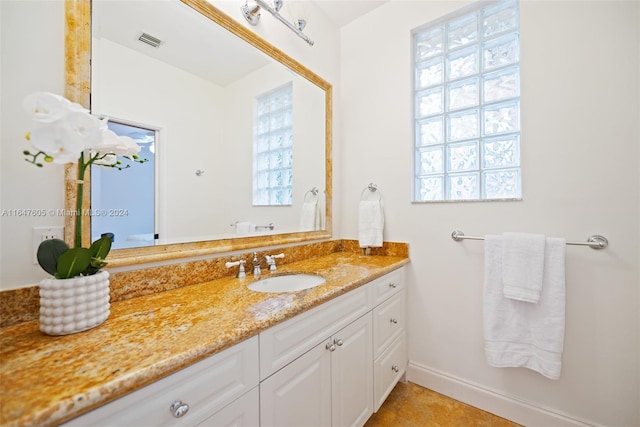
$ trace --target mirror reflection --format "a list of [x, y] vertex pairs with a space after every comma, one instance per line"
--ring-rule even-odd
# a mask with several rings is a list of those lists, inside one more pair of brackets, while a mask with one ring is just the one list
[[[92, 170], [92, 207], [107, 206], [123, 214], [92, 219], [91, 235], [114, 234], [114, 249], [318, 230], [325, 229], [323, 196], [326, 185], [325, 154], [325, 91], [189, 7], [179, 2], [94, 1], [92, 10], [91, 107], [93, 113], [109, 117], [116, 131], [133, 137], [142, 146], [141, 156], [151, 160], [136, 178], [125, 175], [134, 170]], [[118, 203], [108, 201], [115, 194]]]

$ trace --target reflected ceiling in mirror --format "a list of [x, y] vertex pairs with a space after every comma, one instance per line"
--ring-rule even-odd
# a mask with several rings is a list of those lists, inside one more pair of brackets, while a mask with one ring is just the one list
[[[189, 72], [229, 93], [234, 86], [244, 88], [244, 92], [258, 81], [267, 81], [265, 77], [255, 78], [264, 68], [270, 70], [271, 75], [284, 73], [290, 80], [303, 82], [303, 90], [321, 101], [311, 110], [293, 114], [302, 117], [314, 116], [316, 120], [312, 123], [302, 121], [298, 123], [299, 137], [294, 136], [294, 199], [299, 204], [288, 207], [287, 213], [284, 207], [251, 207], [252, 171], [230, 162], [240, 158], [250, 165], [253, 126], [251, 113], [233, 130], [220, 131], [217, 126], [200, 138], [174, 138], [184, 145], [189, 139], [204, 139], [207, 148], [166, 151], [165, 163], [182, 165], [182, 174], [171, 176], [169, 168], [158, 175], [159, 192], [168, 194], [159, 197], [157, 229], [166, 236], [164, 244], [142, 248], [113, 250], [109, 256], [111, 267], [188, 256], [195, 256], [272, 245], [300, 242], [331, 237], [331, 86], [320, 77], [224, 14], [207, 2], [195, 0], [181, 2], [120, 2], [102, 1], [94, 2], [94, 13], [102, 12], [100, 17], [94, 17], [94, 63], [106, 62], [105, 47], [112, 43], [125, 52], [146, 51], [150, 61], [162, 62], [175, 61], [173, 66], [181, 73]], [[91, 29], [77, 23], [83, 23], [82, 14], [88, 14], [85, 1], [75, 0], [67, 3], [67, 51], [77, 53], [66, 57], [77, 59], [67, 63], [67, 97], [87, 105], [89, 82], [85, 49], [91, 39]], [[100, 74], [114, 73], [113, 68], [127, 69], [126, 61], [112, 61], [111, 71], [95, 67], [92, 100], [94, 113], [151, 125], [167, 130], [164, 138], [167, 145], [171, 142], [167, 117], [183, 114], [180, 110], [159, 118], [143, 114], [151, 108], [139, 107], [116, 111], [117, 100], [127, 96], [110, 82], [101, 88]], [[313, 187], [325, 188], [324, 227], [316, 231], [299, 231], [300, 212], [306, 193]], [[197, 232], [187, 232], [178, 222], [180, 217], [187, 217], [186, 225], [196, 223], [184, 213], [204, 210], [217, 205], [217, 211], [208, 211], [205, 219], [219, 227], [203, 231], [203, 226], [196, 227]], [[253, 235], [236, 235], [231, 227], [236, 221], [250, 221], [258, 225], [273, 223], [276, 229]], [[66, 182], [67, 194], [66, 207], [74, 206], [72, 170], [67, 170]], [[137, 40], [143, 32], [161, 40], [159, 49]], [[200, 186], [196, 195], [179, 200], [185, 188]], [[222, 37], [233, 36], [233, 43], [243, 40], [239, 46], [232, 47], [232, 41], [214, 41], [213, 31]], [[166, 185], [179, 181], [179, 175], [185, 179], [172, 194]], [[147, 106], [159, 103], [163, 96], [144, 98]], [[171, 206], [191, 206], [188, 210], [171, 214]], [[114, 33], [109, 21], [114, 19], [124, 26]], [[238, 102], [226, 99], [224, 110], [234, 111], [232, 106]], [[178, 17], [191, 20], [189, 24], [175, 25]], [[127, 13], [113, 6], [134, 5]], [[73, 221], [66, 221], [67, 236], [73, 228]], [[194, 49], [203, 54], [187, 56], [183, 54]], [[199, 121], [212, 122], [212, 115], [204, 115]], [[245, 195], [249, 203], [242, 203], [235, 194]], [[89, 241], [91, 232], [83, 229], [83, 238]], [[182, 31], [162, 32], [166, 27], [178, 28]], [[160, 11], [150, 7], [168, 7], [175, 9]], [[178, 48], [179, 43], [189, 43], [190, 48]], [[188, 158], [179, 159], [181, 151], [189, 154]], [[204, 186], [207, 175], [212, 179], [208, 186]], [[215, 154], [202, 156], [199, 150]], [[215, 171], [225, 171], [217, 178]], [[212, 63], [211, 58], [224, 60]], [[208, 162], [196, 163], [208, 157]], [[226, 116], [220, 123], [231, 120]], [[225, 189], [227, 193], [214, 193]]]

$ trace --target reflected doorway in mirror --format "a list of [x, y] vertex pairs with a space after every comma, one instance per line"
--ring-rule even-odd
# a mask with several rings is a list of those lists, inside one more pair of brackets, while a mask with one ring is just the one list
[[117, 134], [131, 137], [141, 148], [139, 156], [147, 161], [136, 168], [127, 168], [120, 170], [92, 165], [91, 170], [91, 232], [94, 239], [106, 234], [112, 236], [112, 248], [119, 249], [154, 245], [156, 236], [156, 216], [157, 212], [155, 174], [157, 139], [157, 131], [150, 126], [129, 124], [122, 121], [108, 120], [108, 127]]

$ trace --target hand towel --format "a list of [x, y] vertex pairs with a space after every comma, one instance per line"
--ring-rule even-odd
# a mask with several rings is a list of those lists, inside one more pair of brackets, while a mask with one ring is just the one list
[[503, 294], [502, 277], [502, 236], [485, 236], [484, 309], [484, 328], [486, 357], [489, 365], [496, 367], [525, 367], [533, 370], [548, 378], [556, 380], [560, 377], [565, 325], [565, 239], [557, 238], [545, 238], [545, 248], [543, 282], [540, 298], [536, 304], [505, 298]]
[[253, 223], [246, 221], [244, 222], [237, 222], [236, 225], [236, 233], [239, 234], [248, 234], [252, 233], [256, 231], [256, 225]]
[[318, 213], [318, 206], [317, 199], [313, 199], [315, 200], [305, 201], [303, 204], [301, 210], [300, 223], [300, 227], [301, 231], [305, 231], [316, 230], [318, 225], [317, 223], [319, 218]]
[[361, 200], [359, 206], [359, 244], [361, 248], [372, 247], [382, 247], [383, 243], [384, 214], [381, 200]]
[[316, 230], [324, 230], [325, 228], [325, 223], [324, 219], [325, 207], [324, 198], [321, 194], [318, 198], [318, 200], [316, 210]]
[[543, 276], [545, 245], [545, 236], [536, 234], [512, 233], [504, 233], [502, 243], [502, 276], [503, 292], [505, 297], [531, 303], [538, 303], [542, 286]]

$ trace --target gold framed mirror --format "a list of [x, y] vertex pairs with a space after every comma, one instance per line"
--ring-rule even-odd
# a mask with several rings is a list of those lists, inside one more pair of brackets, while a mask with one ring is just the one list
[[[312, 71], [240, 24], [206, 1], [202, 0], [180, 0], [185, 7], [190, 7], [211, 21], [211, 25], [217, 25], [227, 30], [256, 49], [294, 72], [324, 91], [324, 126], [325, 212], [324, 229], [315, 231], [287, 232], [280, 234], [257, 235], [185, 242], [181, 243], [112, 250], [107, 259], [111, 267], [206, 255], [266, 246], [296, 243], [330, 238], [332, 227], [331, 205], [332, 195], [332, 88], [330, 84]], [[66, 43], [66, 97], [90, 109], [91, 89], [91, 43], [92, 37], [91, 20], [91, 0], [66, 0], [66, 18], [67, 22]], [[65, 208], [70, 211], [76, 211], [75, 188], [76, 166], [68, 166], [65, 172]], [[73, 217], [65, 217], [65, 239], [71, 243], [75, 234], [75, 222]], [[90, 220], [84, 220], [82, 233], [83, 245], [89, 244], [91, 239]], [[83, 205], [87, 213], [90, 207], [90, 195], [85, 193]]]

